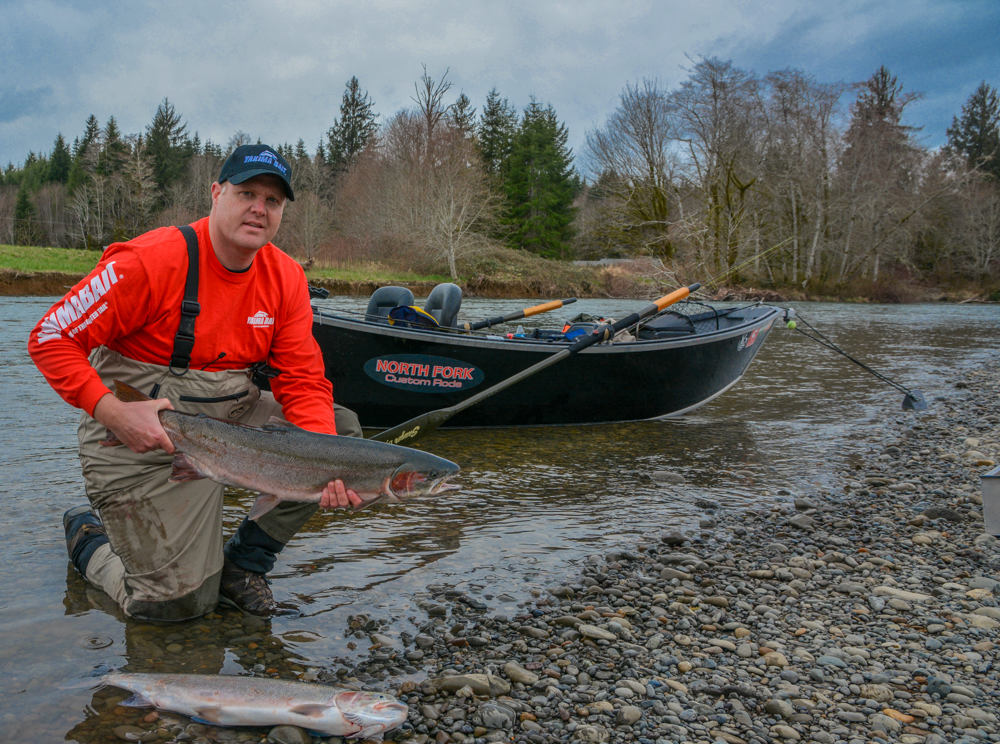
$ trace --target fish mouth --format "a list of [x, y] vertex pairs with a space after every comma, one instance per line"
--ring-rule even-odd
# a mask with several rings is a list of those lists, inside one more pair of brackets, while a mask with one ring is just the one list
[[435, 495], [449, 491], [461, 490], [462, 486], [455, 483], [449, 483], [448, 480], [453, 476], [448, 476], [445, 478], [440, 480], [431, 486], [429, 493]]

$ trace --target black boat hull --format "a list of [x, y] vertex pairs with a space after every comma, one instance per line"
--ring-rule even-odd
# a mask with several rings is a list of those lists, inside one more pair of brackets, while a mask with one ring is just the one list
[[[653, 419], [682, 414], [708, 402], [739, 381], [780, 314], [774, 307], [748, 308], [746, 318], [733, 320], [720, 330], [677, 338], [597, 345], [584, 350], [483, 401], [449, 420], [447, 427], [494, 427], [587, 424]], [[355, 411], [366, 428], [388, 428], [430, 411], [454, 405], [559, 351], [565, 345], [525, 339], [485, 339], [481, 336], [406, 329], [318, 312], [314, 317], [314, 334], [321, 348], [337, 402]]]

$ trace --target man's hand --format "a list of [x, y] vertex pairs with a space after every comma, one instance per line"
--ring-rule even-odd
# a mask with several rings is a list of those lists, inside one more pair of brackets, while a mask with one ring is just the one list
[[353, 490], [348, 490], [343, 482], [339, 479], [329, 483], [322, 493], [320, 503], [320, 507], [324, 509], [350, 508], [357, 509], [362, 505], [363, 501]]
[[174, 410], [168, 399], [159, 399], [146, 401], [125, 403], [119, 400], [111, 393], [100, 398], [94, 409], [94, 418], [110, 430], [133, 452], [143, 453], [161, 449], [172, 455], [175, 449], [159, 420], [158, 414], [159, 410]]

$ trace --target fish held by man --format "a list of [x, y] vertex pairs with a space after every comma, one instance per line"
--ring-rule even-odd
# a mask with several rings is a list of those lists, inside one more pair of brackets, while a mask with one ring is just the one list
[[[177, 482], [207, 478], [221, 484], [259, 492], [259, 496], [247, 516], [254, 521], [283, 501], [318, 502], [327, 483], [340, 479], [363, 500], [358, 509], [384, 502], [395, 502], [415, 496], [434, 495], [461, 487], [446, 481], [461, 470], [457, 464], [429, 453], [376, 441], [310, 432], [293, 426], [271, 425], [257, 427], [171, 410], [160, 410], [159, 419], [176, 450], [170, 480]], [[116, 396], [125, 403], [151, 399], [130, 385], [115, 380]], [[121, 443], [111, 431], [103, 444], [110, 447]]]
[[407, 718], [408, 707], [389, 695], [279, 679], [222, 675], [172, 674], [152, 674], [112, 672], [101, 677], [103, 682], [132, 692], [133, 696], [121, 704], [133, 707], [153, 707], [186, 715], [205, 723], [224, 726], [256, 726], [295, 725], [318, 733], [349, 738], [381, 738], [384, 733], [400, 726]]

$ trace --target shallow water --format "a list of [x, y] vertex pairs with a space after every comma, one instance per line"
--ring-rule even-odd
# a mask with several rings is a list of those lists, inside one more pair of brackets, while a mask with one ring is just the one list
[[[771, 334], [741, 383], [706, 407], [675, 421], [542, 429], [439, 431], [421, 446], [461, 464], [463, 490], [439, 499], [348, 514], [317, 515], [282, 553], [272, 577], [276, 599], [298, 606], [299, 615], [254, 623], [231, 611], [167, 628], [124, 621], [68, 566], [61, 526], [62, 512], [84, 500], [75, 446], [76, 414], [48, 387], [26, 355], [26, 334], [53, 298], [1, 298], [7, 328], [0, 341], [4, 383], [0, 390], [3, 511], [0, 520], [5, 570], [0, 595], [0, 740], [111, 741], [110, 727], [141, 717], [114, 705], [126, 695], [107, 689], [94, 692], [86, 675], [107, 666], [135, 671], [238, 673], [259, 664], [289, 677], [303, 670], [340, 667], [369, 649], [366, 636], [356, 637], [349, 618], [362, 614], [382, 623], [385, 635], [413, 634], [428, 614], [418, 606], [442, 586], [457, 588], [486, 603], [491, 614], [513, 615], [518, 606], [573, 572], [573, 563], [646, 532], [695, 526], [700, 512], [693, 500], [709, 499], [724, 509], [771, 502], [820, 488], [838, 489], [833, 472], [858, 460], [885, 422], [902, 417], [900, 394], [835, 354], [780, 326]], [[794, 306], [827, 335], [873, 367], [932, 399], [950, 386], [955, 370], [977, 363], [994, 350], [1000, 329], [1000, 313], [995, 306], [802, 304]], [[619, 316], [643, 303], [609, 300], [582, 300], [575, 305], [521, 325], [551, 325], [579, 312]], [[462, 317], [474, 320], [501, 314], [535, 302], [465, 300]], [[227, 498], [225, 530], [230, 533], [252, 502], [253, 495], [234, 491]], [[686, 485], [660, 486], [649, 476], [665, 469], [682, 474]], [[330, 298], [323, 306], [363, 310], [360, 298]]]

